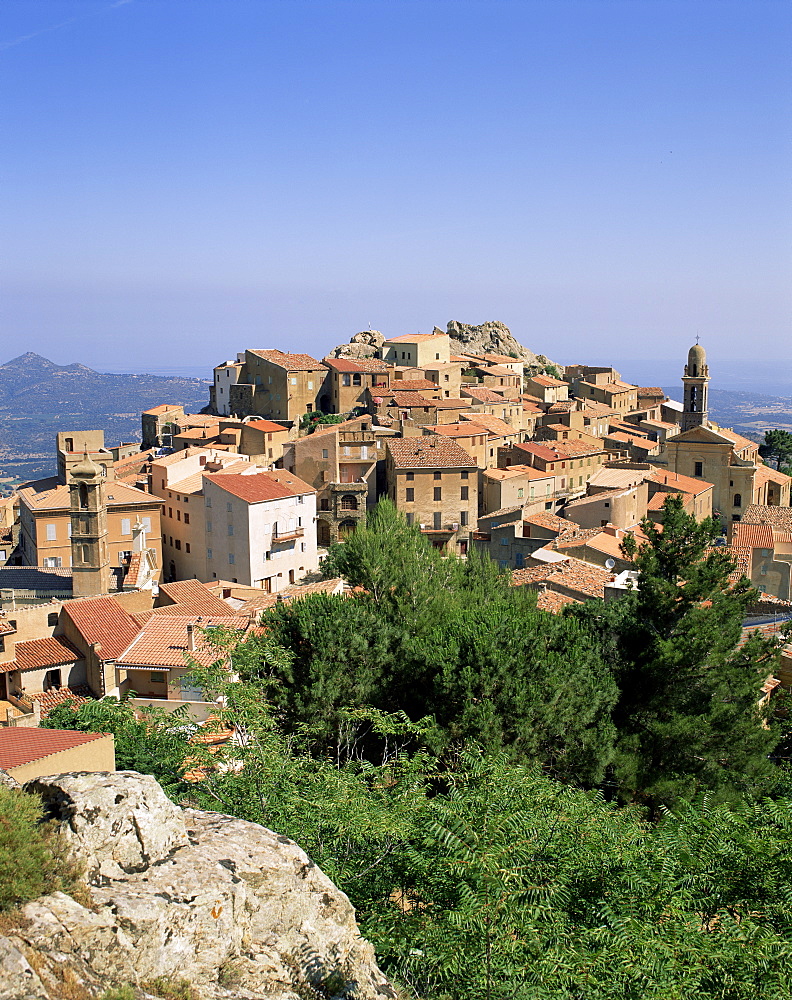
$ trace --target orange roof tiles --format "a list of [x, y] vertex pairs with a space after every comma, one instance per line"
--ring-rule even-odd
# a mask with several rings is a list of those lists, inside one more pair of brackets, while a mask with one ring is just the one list
[[439, 336], [447, 337], [447, 333], [439, 332], [441, 333], [425, 334], [410, 334], [389, 338], [385, 342], [386, 344], [391, 343], [407, 343], [409, 344], [423, 342]]
[[273, 350], [252, 350], [248, 352], [288, 371], [309, 371], [322, 370], [324, 366], [320, 361], [306, 354], [294, 354]]
[[287, 498], [292, 496], [315, 492], [315, 489], [292, 475], [288, 486], [285, 481], [287, 477], [277, 477], [274, 472], [260, 472], [250, 475], [218, 472], [211, 475], [211, 482], [226, 492], [248, 503], [254, 503]]
[[252, 427], [258, 430], [266, 432], [281, 432], [288, 433], [287, 428], [272, 421], [263, 419], [261, 420], [246, 421], [245, 426], [248, 427]]
[[179, 404], [161, 404], [152, 408], [142, 411], [142, 414], [149, 415], [160, 415], [169, 411], [183, 409]]
[[713, 488], [713, 484], [700, 479], [684, 476], [673, 472], [657, 469], [647, 476], [647, 479], [656, 483], [672, 487], [682, 492], [691, 493], [696, 497], [707, 491]]
[[735, 522], [732, 527], [732, 545], [735, 547], [764, 548], [772, 550], [774, 547], [773, 530], [771, 526], [766, 524], [753, 524], [749, 522]]
[[92, 693], [87, 685], [79, 685], [72, 688], [64, 686], [58, 689], [53, 688], [45, 692], [30, 694], [30, 698], [39, 704], [42, 719], [46, 717], [55, 707], [67, 701], [73, 702], [77, 706], [93, 699]]
[[486, 438], [488, 435], [488, 429], [477, 422], [475, 423], [466, 421], [448, 424], [435, 425], [431, 428], [431, 432], [449, 437], [471, 437], [482, 436]]
[[63, 607], [63, 612], [73, 623], [87, 644], [99, 643], [102, 647], [99, 653], [101, 660], [111, 660], [120, 655], [138, 633], [139, 629], [131, 615], [111, 596], [69, 601]]
[[206, 667], [218, 658], [218, 652], [201, 631], [214, 627], [243, 631], [247, 626], [247, 620], [231, 614], [224, 616], [191, 616], [153, 615], [145, 624], [128, 648], [117, 660], [117, 665], [133, 669], [137, 667], [166, 669], [187, 667], [185, 656], [188, 650], [188, 625], [193, 625], [195, 648], [190, 655]]
[[504, 403], [504, 396], [487, 388], [478, 388], [463, 385], [461, 389], [462, 394], [483, 403]]
[[0, 672], [6, 673], [16, 670], [24, 671], [74, 663], [82, 659], [82, 655], [68, 640], [61, 636], [51, 636], [40, 639], [17, 643], [14, 650], [15, 660], [8, 663], [0, 664]]
[[479, 413], [471, 414], [465, 414], [461, 414], [462, 420], [470, 421], [477, 425], [485, 428], [492, 434], [496, 436], [512, 436], [518, 434], [519, 431], [503, 420], [495, 415]]
[[174, 609], [178, 609], [182, 615], [229, 615], [229, 608], [222, 599], [213, 593], [199, 580], [189, 579], [159, 585], [160, 594], [175, 602], [169, 605], [165, 604], [151, 610], [156, 614], [164, 612], [171, 613], [178, 613]]
[[766, 505], [752, 504], [747, 507], [741, 523], [770, 524], [777, 528], [792, 531], [792, 508]]
[[662, 388], [658, 387], [637, 387], [637, 395], [639, 398], [644, 397], [660, 397], [665, 398], [665, 394]]
[[394, 439], [388, 442], [389, 453], [396, 468], [400, 469], [421, 468], [475, 468], [476, 464], [473, 458], [453, 440], [436, 434], [419, 438]]
[[391, 383], [391, 389], [401, 392], [419, 392], [422, 390], [439, 391], [439, 386], [430, 380], [426, 379], [398, 379]]
[[782, 486], [789, 484], [792, 480], [789, 476], [777, 470], [765, 465], [759, 465], [754, 478], [754, 486], [761, 486], [768, 482], [773, 482]]
[[605, 570], [573, 558], [568, 558], [564, 561], [512, 571], [512, 586], [530, 585], [545, 582], [550, 589], [568, 590], [584, 599], [595, 598], [603, 598], [605, 584], [613, 580], [613, 575]]
[[9, 770], [85, 744], [104, 737], [104, 733], [87, 733], [67, 730], [44, 729], [38, 727], [0, 728], [0, 767]]
[[558, 614], [569, 604], [577, 604], [582, 602], [568, 595], [547, 589], [538, 593], [537, 600], [537, 608], [551, 613]]
[[565, 382], [549, 376], [539, 374], [530, 377], [529, 381], [533, 382], [539, 385], [547, 387], [559, 387], [567, 385]]
[[[70, 506], [69, 487], [65, 484], [60, 484], [54, 476], [47, 479], [37, 481], [19, 491], [20, 498], [31, 510], [68, 510]], [[121, 506], [159, 506], [162, 500], [136, 488], [124, 485], [116, 481], [104, 482], [105, 499], [108, 507]]]

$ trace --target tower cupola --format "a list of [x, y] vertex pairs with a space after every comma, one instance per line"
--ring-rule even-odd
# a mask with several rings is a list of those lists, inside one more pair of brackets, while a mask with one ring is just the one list
[[698, 337], [697, 342], [690, 348], [682, 379], [684, 390], [684, 405], [680, 429], [684, 432], [698, 426], [708, 426], [708, 395], [709, 373], [705, 350], [698, 342]]

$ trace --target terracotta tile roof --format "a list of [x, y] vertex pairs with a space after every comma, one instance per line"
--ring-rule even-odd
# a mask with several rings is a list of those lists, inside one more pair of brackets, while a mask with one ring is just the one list
[[112, 660], [122, 653], [137, 634], [140, 629], [130, 614], [111, 596], [100, 597], [69, 601], [63, 607], [63, 612], [72, 622], [88, 645], [95, 643], [101, 643], [100, 659]]
[[179, 609], [179, 613], [183, 615], [225, 615], [229, 613], [228, 606], [216, 595], [211, 592], [201, 581], [191, 579], [160, 584], [160, 600], [164, 597], [175, 603], [169, 604], [162, 603], [157, 607], [152, 609], [155, 614], [162, 613], [177, 613], [175, 609]]
[[369, 373], [384, 373], [392, 370], [392, 366], [380, 359], [374, 358], [358, 358], [354, 363], [363, 371]]
[[736, 450], [741, 451], [746, 449], [753, 450], [757, 450], [759, 445], [755, 442], [750, 440], [735, 432], [729, 428], [723, 428], [719, 427], [717, 432], [733, 442]]
[[769, 524], [779, 529], [792, 531], [792, 507], [783, 507], [767, 505], [752, 504], [747, 507], [740, 523]]
[[329, 368], [337, 372], [358, 373], [363, 371], [357, 362], [347, 358], [342, 358], [326, 357], [322, 359], [324, 364]]
[[515, 570], [512, 574], [512, 586], [535, 585], [545, 581], [549, 589], [559, 589], [572, 591], [573, 596], [583, 599], [603, 598], [605, 584], [613, 580], [613, 575], [605, 570], [573, 558], [568, 558], [563, 561], [525, 569]]
[[52, 689], [48, 691], [29, 695], [31, 699], [39, 703], [42, 719], [46, 718], [55, 707], [67, 701], [72, 701], [77, 706], [88, 701], [94, 700], [91, 690], [87, 685], [80, 685], [72, 688], [64, 686], [59, 689]]
[[649, 480], [659, 484], [669, 486], [681, 492], [691, 493], [695, 496], [698, 496], [713, 488], [713, 484], [700, 479], [694, 478], [663, 470], [657, 470], [645, 477]]
[[428, 379], [398, 379], [391, 383], [391, 389], [401, 392], [419, 392], [423, 390], [438, 391], [440, 386]]
[[262, 593], [246, 601], [237, 608], [237, 612], [240, 616], [259, 613], [284, 601], [298, 600], [313, 594], [322, 594], [333, 595], [339, 593], [342, 582], [339, 578], [329, 580], [286, 587], [281, 592], [268, 594]]
[[545, 387], [559, 387], [567, 385], [567, 383], [561, 380], [545, 375], [538, 374], [530, 377], [529, 381]]
[[[307, 493], [316, 493], [315, 489], [297, 478], [288, 474], [280, 477], [274, 472], [262, 471], [251, 475], [220, 472], [212, 474], [211, 482], [228, 493], [248, 503], [254, 503], [286, 498]], [[287, 486], [287, 477], [290, 481]]]
[[550, 413], [572, 412], [575, 408], [575, 400], [563, 400], [551, 404], [546, 412]]
[[10, 634], [16, 631], [16, 628], [9, 623], [8, 621], [1, 617], [0, 618], [0, 635]]
[[244, 631], [249, 621], [229, 613], [224, 616], [189, 616], [155, 615], [150, 618], [127, 649], [117, 660], [117, 665], [129, 668], [184, 668], [187, 663], [185, 655], [188, 649], [188, 625], [194, 626], [195, 648], [191, 655], [202, 665], [207, 666], [219, 657], [217, 651], [204, 637], [201, 630], [214, 627]]
[[149, 415], [160, 415], [166, 412], [174, 410], [182, 410], [181, 406], [177, 404], [161, 404], [152, 408], [142, 411], [142, 414]]
[[475, 468], [476, 464], [473, 458], [459, 445], [454, 440], [438, 435], [431, 435], [418, 438], [397, 439], [388, 442], [388, 449], [394, 465], [398, 469], [423, 468]]
[[578, 439], [570, 439], [570, 440], [554, 442], [555, 450], [561, 453], [562, 457], [577, 457], [589, 455], [598, 454], [605, 450], [601, 444], [590, 444]]
[[736, 561], [736, 569], [727, 577], [731, 582], [736, 583], [744, 576], [750, 578], [751, 568], [751, 548], [747, 546], [737, 546], [733, 545], [728, 547], [717, 547], [713, 546], [709, 551], [723, 551]]
[[577, 604], [582, 602], [568, 595], [560, 593], [548, 589], [539, 593], [537, 597], [537, 608], [551, 613], [558, 614], [569, 604]]
[[0, 767], [7, 770], [40, 760], [54, 754], [78, 747], [104, 737], [103, 733], [88, 733], [66, 730], [43, 729], [38, 727], [0, 728]]
[[554, 531], [560, 534], [566, 531], [579, 529], [575, 523], [558, 516], [548, 511], [542, 511], [525, 517], [523, 522]]
[[490, 353], [482, 353], [476, 357], [498, 364], [513, 364], [518, 363], [522, 366], [523, 363], [521, 359], [506, 355]]
[[[652, 511], [658, 511], [663, 509], [666, 497], [670, 495], [670, 491], [658, 490], [649, 500], [647, 504], [647, 512]], [[682, 497], [683, 505], [687, 506], [691, 500], [695, 499], [694, 494], [690, 493], [682, 492], [676, 494]]]
[[768, 482], [773, 482], [782, 486], [789, 484], [792, 480], [789, 476], [777, 470], [771, 468], [765, 465], [759, 465], [754, 478], [754, 487], [763, 485]]
[[584, 496], [566, 503], [564, 510], [585, 506], [601, 499], [623, 495], [629, 491], [619, 488], [611, 488], [613, 489], [601, 490], [596, 493]]
[[462, 420], [466, 420], [485, 428], [494, 436], [513, 436], [519, 433], [519, 431], [503, 420], [495, 415], [479, 413], [471, 414], [462, 413], [461, 416]]
[[665, 398], [665, 394], [662, 388], [658, 387], [637, 387], [637, 395], [639, 398], [646, 397], [660, 397]]
[[246, 421], [245, 426], [248, 427], [252, 427], [258, 430], [266, 432], [281, 432], [288, 433], [287, 428], [272, 421], [263, 419], [261, 420]]
[[487, 428], [477, 422], [467, 421], [455, 423], [435, 425], [431, 427], [431, 433], [444, 435], [450, 437], [468, 437], [482, 436], [486, 438], [488, 434]]
[[773, 529], [769, 524], [755, 524], [748, 522], [735, 522], [732, 527], [732, 545], [735, 547], [764, 548], [772, 550], [774, 548]]
[[462, 386], [461, 391], [464, 396], [469, 397], [483, 403], [504, 403], [504, 396], [488, 388], [478, 388]]
[[520, 378], [520, 375], [509, 368], [504, 367], [498, 364], [492, 364], [488, 366], [480, 369], [485, 375], [490, 375], [498, 377], [503, 377], [508, 376], [514, 378]]
[[429, 400], [416, 391], [402, 391], [390, 389], [384, 392], [380, 398], [393, 400], [393, 404], [388, 404], [407, 408], [418, 407], [432, 407], [438, 400]]
[[78, 662], [83, 656], [68, 640], [61, 636], [51, 636], [40, 639], [17, 643], [14, 649], [15, 660], [0, 664], [0, 673], [6, 673], [16, 670], [24, 671], [58, 666]]
[[166, 488], [172, 492], [193, 495], [203, 493], [204, 477], [211, 478], [218, 474], [236, 474], [249, 469], [256, 468], [255, 464], [249, 461], [242, 460], [232, 461], [215, 472], [207, 472], [205, 467], [201, 467], [198, 471], [183, 479], [168, 483]]
[[430, 401], [432, 406], [436, 409], [461, 409], [469, 407], [469, 401], [465, 399], [453, 398], [438, 398]]
[[547, 473], [527, 465], [514, 465], [503, 469], [487, 469], [482, 471], [482, 475], [486, 478], [498, 481], [502, 481], [514, 478], [520, 478], [528, 480], [546, 480], [555, 479], [554, 473]]
[[275, 350], [252, 350], [248, 352], [288, 371], [314, 371], [323, 369], [322, 362], [306, 354], [293, 354]]
[[12, 589], [46, 591], [58, 593], [72, 591], [72, 569], [67, 567], [47, 567], [13, 566], [0, 566], [0, 589]]
[[[61, 510], [66, 511], [70, 508], [69, 485], [60, 484], [54, 476], [49, 479], [40, 480], [19, 491], [20, 499], [32, 510]], [[116, 481], [104, 482], [105, 499], [108, 507], [119, 506], [152, 506], [161, 504], [160, 499], [139, 489], [122, 484]]]
[[385, 344], [394, 343], [407, 343], [409, 344], [423, 342], [438, 337], [444, 337], [449, 336], [445, 333], [441, 332], [436, 334], [409, 334], [391, 338], [385, 341]]

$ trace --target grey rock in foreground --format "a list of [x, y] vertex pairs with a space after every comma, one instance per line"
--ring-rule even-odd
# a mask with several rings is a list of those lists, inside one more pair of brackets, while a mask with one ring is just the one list
[[295, 843], [260, 826], [215, 813], [179, 808], [168, 800], [153, 778], [130, 772], [110, 774], [69, 774], [37, 779], [24, 787], [41, 795], [77, 856], [86, 864], [90, 881], [91, 909], [60, 892], [42, 897], [22, 907], [23, 926], [0, 938], [0, 1000], [58, 1000], [66, 982], [74, 995], [99, 996], [112, 985], [129, 984], [140, 987], [157, 978], [189, 981], [201, 999], [298, 1000], [308, 995], [384, 1000], [397, 996], [376, 965], [371, 946], [360, 936], [350, 902]]

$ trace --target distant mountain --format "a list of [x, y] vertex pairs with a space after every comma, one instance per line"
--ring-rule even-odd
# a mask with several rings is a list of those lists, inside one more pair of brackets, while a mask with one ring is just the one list
[[198, 412], [208, 403], [210, 382], [195, 378], [130, 374], [101, 374], [82, 364], [59, 365], [33, 352], [28, 352], [0, 365], [0, 477], [33, 478], [51, 474], [55, 467], [54, 438], [59, 430], [103, 429], [107, 446], [140, 440], [140, 411], [164, 403], [183, 405], [187, 412]]

